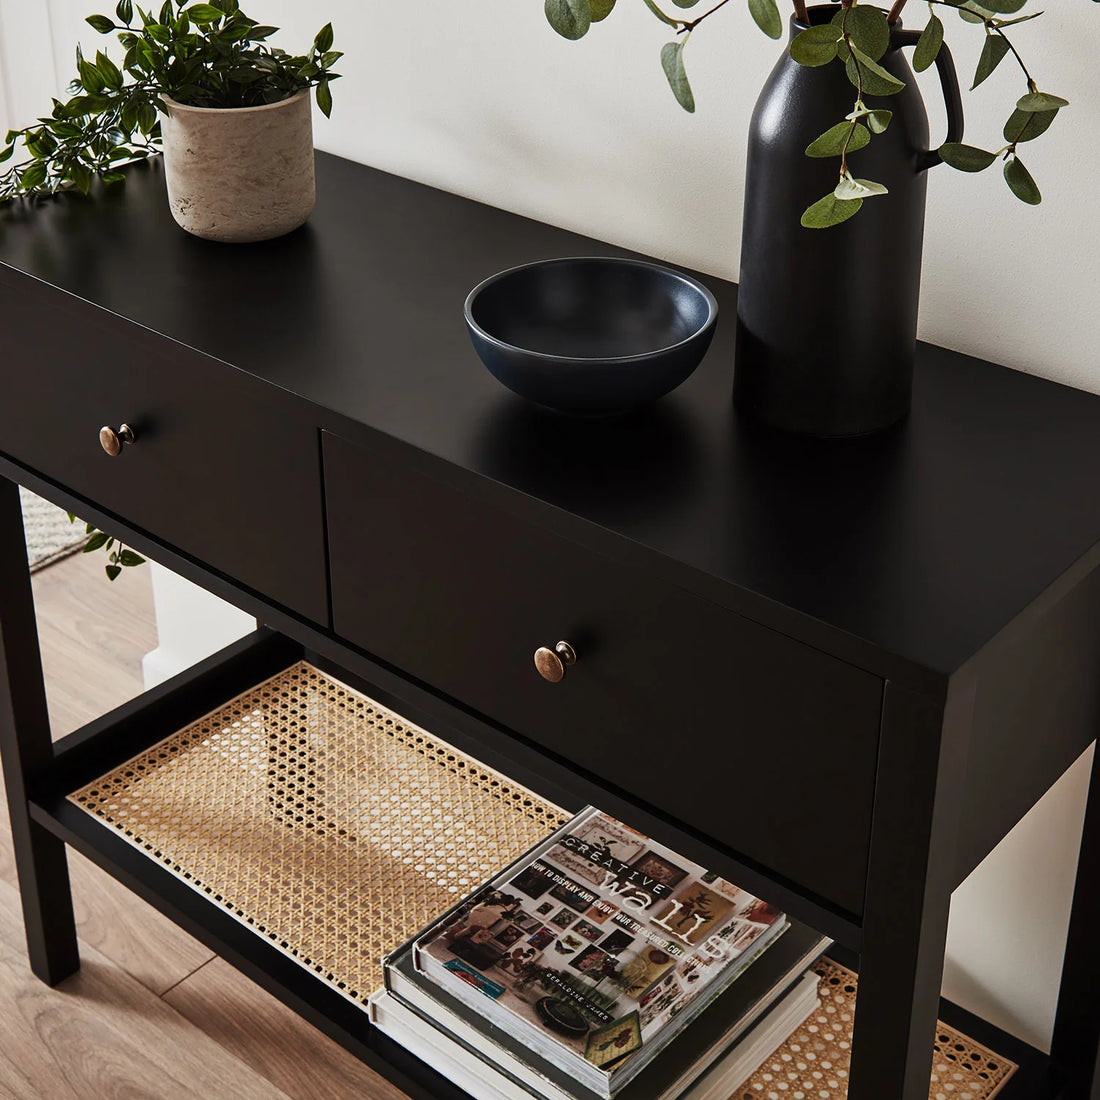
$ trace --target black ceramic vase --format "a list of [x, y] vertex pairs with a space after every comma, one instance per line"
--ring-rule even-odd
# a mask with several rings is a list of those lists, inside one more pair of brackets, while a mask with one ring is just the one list
[[[837, 61], [816, 69], [800, 65], [785, 51], [762, 91], [750, 124], [740, 279], [734, 394], [738, 408], [771, 425], [816, 437], [867, 434], [895, 423], [909, 411], [915, 347], [926, 194], [926, 170], [941, 161], [929, 147], [928, 121], [923, 101], [901, 47], [915, 44], [920, 35], [895, 27], [881, 65], [907, 85], [903, 91], [890, 97], [864, 97], [867, 105], [893, 111], [889, 128], [848, 159], [852, 174], [887, 185], [890, 194], [867, 199], [854, 218], [826, 230], [801, 227], [802, 212], [837, 184], [837, 158], [807, 158], [805, 147], [852, 111], [856, 91]], [[963, 127], [961, 95], [950, 53], [942, 46], [936, 63], [947, 105], [948, 141], [961, 141]], [[833, 3], [809, 8], [809, 24], [828, 22], [838, 9]], [[791, 18], [791, 39], [807, 26]]]

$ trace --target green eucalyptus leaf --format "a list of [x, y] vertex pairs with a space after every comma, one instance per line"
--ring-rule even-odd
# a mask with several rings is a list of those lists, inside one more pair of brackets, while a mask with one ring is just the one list
[[853, 44], [871, 59], [877, 61], [884, 55], [889, 45], [890, 30], [886, 15], [882, 10], [869, 4], [857, 4], [837, 13], [832, 20], [832, 25], [847, 34]]
[[1069, 105], [1069, 101], [1061, 97], [1043, 92], [1034, 91], [1026, 94], [1017, 101], [1017, 109], [1026, 112], [1042, 112], [1060, 109]]
[[838, 41], [838, 31], [833, 25], [825, 24], [810, 27], [802, 31], [792, 40], [789, 50], [790, 56], [799, 64], [809, 67], [819, 67], [832, 61], [837, 57]]
[[845, 152], [845, 144], [849, 154], [867, 146], [870, 141], [870, 134], [866, 127], [857, 122], [842, 122], [832, 127], [809, 144], [804, 152], [807, 156], [819, 158], [838, 156]]
[[942, 46], [944, 35], [944, 28], [940, 19], [934, 13], [922, 32], [915, 48], [913, 62], [914, 69], [918, 72], [925, 71], [934, 64]]
[[591, 21], [589, 0], [545, 0], [544, 5], [545, 16], [553, 29], [564, 38], [571, 40], [578, 40], [588, 32]]
[[861, 87], [864, 94], [876, 96], [884, 96], [896, 94], [905, 88], [905, 84], [881, 67], [858, 47], [853, 44], [852, 53], [845, 66], [849, 80], [857, 88]]
[[886, 186], [873, 181], [848, 177], [842, 177], [833, 193], [837, 199], [847, 201], [888, 194]]
[[971, 90], [977, 87], [987, 79], [1001, 62], [1009, 50], [1009, 44], [1007, 40], [999, 35], [989, 34], [986, 38], [977, 66]]
[[674, 19], [665, 14], [657, 5], [654, 0], [644, 0], [644, 2], [649, 9], [656, 17], [667, 25], [675, 28], [679, 28], [679, 23]]
[[1041, 193], [1030, 173], [1016, 157], [1012, 156], [1005, 162], [1004, 171], [1004, 177], [1010, 188], [1016, 196], [1024, 202], [1033, 205], [1041, 204]]
[[673, 42], [666, 43], [661, 49], [661, 63], [669, 84], [677, 101], [684, 110], [690, 113], [695, 112], [695, 102], [683, 61], [683, 50], [687, 41], [686, 37]]
[[983, 0], [982, 7], [996, 14], [1013, 14], [1021, 9], [1028, 0]]
[[893, 112], [882, 109], [870, 111], [866, 117], [866, 124], [873, 134], [881, 134], [887, 129], [893, 116]]
[[677, 7], [684, 8], [689, 8], [695, 6], [700, 0], [673, 0], [673, 2]]
[[616, 0], [590, 0], [590, 18], [591, 22], [598, 22], [607, 18], [611, 13], [615, 6]]
[[945, 163], [958, 170], [969, 172], [976, 172], [984, 170], [994, 163], [998, 154], [989, 152], [969, 145], [958, 143], [945, 143], [939, 148], [938, 152]]
[[759, 28], [768, 36], [773, 39], [779, 39], [783, 32], [783, 21], [776, 0], [748, 0], [749, 12]]
[[1058, 113], [1058, 109], [1036, 112], [1026, 112], [1016, 109], [1006, 123], [1003, 131], [1005, 140], [1013, 144], [1033, 140], [1043, 134], [1051, 125]]
[[806, 228], [817, 229], [828, 228], [842, 223], [857, 213], [862, 205], [863, 199], [845, 200], [837, 199], [834, 194], [830, 193], [806, 209], [801, 218], [801, 225]]

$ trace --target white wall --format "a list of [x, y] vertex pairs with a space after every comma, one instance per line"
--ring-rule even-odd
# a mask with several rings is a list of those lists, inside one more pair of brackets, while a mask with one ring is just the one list
[[[424, 0], [417, 4], [383, 4], [375, 0], [250, 0], [249, 14], [285, 28], [282, 45], [301, 49], [325, 20], [334, 21], [337, 47], [346, 51], [333, 121], [316, 120], [319, 147], [419, 180], [729, 278], [737, 277], [745, 138], [753, 101], [781, 48], [757, 32], [742, 4], [731, 4], [697, 31], [686, 54], [699, 111], [688, 117], [675, 104], [659, 71], [659, 48], [671, 35], [635, 0], [619, 0], [619, 9], [580, 43], [567, 43], [548, 30], [539, 0]], [[921, 321], [922, 338], [1099, 392], [1100, 310], [1095, 306], [1100, 264], [1100, 221], [1092, 211], [1100, 164], [1100, 82], [1088, 51], [1100, 24], [1100, 6], [1062, 1], [1015, 35], [1041, 86], [1073, 101], [1049, 133], [1027, 150], [1027, 161], [1045, 194], [1043, 206], [1030, 209], [1012, 198], [996, 170], [970, 177], [939, 167], [931, 185]], [[1082, 761], [956, 895], [945, 985], [947, 993], [1041, 1046], [1048, 1040], [1087, 772]], [[27, 122], [52, 91], [43, 83], [68, 80], [76, 36], [102, 41], [81, 22], [94, 0], [0, 0], [0, 70], [12, 120]], [[967, 100], [969, 141], [996, 149], [1008, 106], [1022, 90], [1009, 60]], [[948, 36], [963, 74], [974, 71], [982, 32], [948, 17]], [[922, 77], [936, 135], [944, 131], [935, 76]], [[912, 0], [914, 23], [926, 8]]]

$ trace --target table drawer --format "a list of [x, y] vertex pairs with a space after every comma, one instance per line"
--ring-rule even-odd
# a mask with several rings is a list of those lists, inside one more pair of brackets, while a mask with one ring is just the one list
[[[320, 462], [316, 426], [301, 418], [277, 390], [219, 362], [19, 274], [0, 268], [0, 329], [11, 352], [1, 366], [3, 400], [0, 415], [0, 451], [182, 551], [317, 622], [327, 624]], [[130, 424], [138, 438], [117, 457], [108, 457], [98, 441], [101, 425], [118, 426]]]
[[[409, 472], [327, 433], [323, 437], [334, 627], [339, 635], [584, 769], [855, 914], [862, 909], [882, 690], [879, 679], [623, 563], [612, 561], [427, 477]], [[534, 668], [533, 651], [565, 639], [575, 647], [579, 659], [560, 683], [545, 682]]]

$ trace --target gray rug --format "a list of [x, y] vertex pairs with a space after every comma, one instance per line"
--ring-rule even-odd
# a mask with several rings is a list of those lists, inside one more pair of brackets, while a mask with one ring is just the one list
[[21, 487], [20, 491], [29, 564], [32, 572], [39, 570], [79, 550], [85, 541], [84, 524], [78, 521], [72, 525], [63, 510]]

